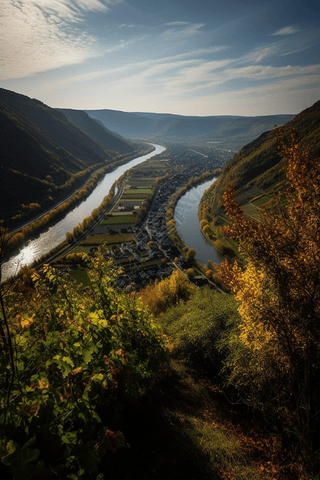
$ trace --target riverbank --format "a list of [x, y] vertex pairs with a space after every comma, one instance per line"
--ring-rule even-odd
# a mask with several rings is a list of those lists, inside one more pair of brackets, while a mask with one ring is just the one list
[[92, 193], [82, 202], [63, 217], [63, 218], [53, 225], [44, 229], [41, 234], [30, 239], [19, 251], [16, 255], [11, 255], [10, 260], [3, 263], [3, 280], [16, 275], [21, 267], [33, 264], [37, 259], [46, 255], [65, 240], [66, 233], [69, 232], [86, 217], [92, 214], [93, 210], [100, 205], [113, 184], [127, 169], [142, 162], [151, 157], [164, 150], [164, 147], [151, 144], [150, 148], [151, 152], [133, 159], [124, 165], [119, 166], [114, 170], [106, 175], [98, 184]]
[[52, 208], [49, 213], [45, 213], [30, 222], [12, 233], [9, 232], [3, 257], [3, 261], [8, 261], [12, 255], [14, 255], [24, 242], [36, 233], [41, 233], [44, 229], [49, 227], [54, 222], [56, 222], [72, 209], [88, 197], [103, 177], [110, 172], [114, 171], [118, 167], [127, 163], [134, 158], [146, 155], [151, 152], [156, 148], [151, 145], [145, 151], [135, 152], [132, 154], [123, 156], [121, 159], [99, 169], [91, 175], [87, 182], [79, 189], [78, 189], [65, 200], [59, 203]]
[[212, 206], [215, 201], [215, 184], [212, 184], [203, 194], [199, 203], [198, 212], [199, 223], [201, 228], [202, 233], [207, 242], [211, 244], [223, 257], [228, 256], [232, 258], [238, 254], [237, 245], [224, 235], [223, 228], [228, 219], [225, 214], [212, 215]]

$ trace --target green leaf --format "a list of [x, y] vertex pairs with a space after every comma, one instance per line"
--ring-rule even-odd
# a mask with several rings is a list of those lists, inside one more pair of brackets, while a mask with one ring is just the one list
[[67, 363], [73, 367], [74, 367], [74, 363], [70, 357], [63, 357], [62, 360], [63, 362]]
[[25, 453], [23, 461], [24, 461], [24, 464], [28, 463], [37, 459], [38, 459], [40, 452], [40, 450], [36, 449], [33, 450], [27, 449]]
[[83, 358], [85, 362], [85, 363], [89, 364], [92, 359], [92, 354], [90, 350], [84, 350], [82, 353]]
[[31, 438], [22, 446], [21, 451], [23, 451], [27, 449], [27, 447], [28, 447], [34, 443], [36, 439], [36, 436], [35, 436]]
[[66, 444], [72, 444], [76, 442], [77, 440], [77, 432], [66, 432], [61, 438], [62, 442]]

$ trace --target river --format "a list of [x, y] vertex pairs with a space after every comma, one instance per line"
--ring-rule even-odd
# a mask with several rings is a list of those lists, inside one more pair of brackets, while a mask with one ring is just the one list
[[220, 264], [223, 258], [205, 238], [201, 231], [198, 216], [198, 208], [200, 200], [204, 192], [216, 179], [216, 177], [200, 185], [194, 187], [188, 191], [185, 195], [181, 197], [176, 206], [174, 214], [174, 218], [178, 235], [184, 242], [187, 247], [195, 249], [196, 253], [195, 259], [204, 266], [208, 260], [212, 260], [215, 263]]
[[20, 250], [18, 254], [12, 257], [2, 265], [2, 281], [17, 274], [21, 267], [31, 264], [42, 256], [46, 254], [65, 240], [66, 233], [72, 231], [75, 226], [82, 222], [84, 218], [90, 216], [91, 212], [101, 204], [104, 198], [109, 192], [114, 182], [127, 170], [139, 164], [164, 151], [165, 148], [156, 144], [151, 144], [156, 148], [150, 153], [136, 158], [108, 173], [105, 176], [85, 200], [66, 215], [63, 219], [52, 225], [43, 232], [29, 239], [26, 243]]

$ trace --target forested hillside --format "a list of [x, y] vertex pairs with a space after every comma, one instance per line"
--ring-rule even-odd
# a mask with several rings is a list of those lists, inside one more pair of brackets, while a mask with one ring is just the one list
[[[226, 189], [228, 182], [234, 184], [236, 192], [236, 199], [241, 204], [245, 204], [255, 197], [271, 192], [275, 189], [279, 189], [285, 178], [285, 174], [283, 169], [284, 161], [280, 157], [278, 153], [278, 146], [275, 132], [272, 130], [263, 134], [258, 138], [241, 149], [224, 167], [221, 175], [211, 188], [206, 194], [206, 198], [210, 197], [210, 206], [211, 214], [216, 215], [222, 204], [222, 195]], [[302, 146], [310, 146], [311, 157], [319, 155], [320, 147], [320, 101], [299, 114], [284, 126], [284, 133], [287, 137], [292, 128], [296, 128], [298, 134], [303, 140]]]
[[[0, 218], [8, 222], [13, 216], [22, 215], [27, 211], [34, 208], [48, 207], [71, 192], [76, 186], [80, 186], [91, 173], [98, 168], [110, 164], [120, 155], [133, 153], [135, 148], [132, 144], [109, 132], [96, 122], [88, 117], [81, 129], [69, 121], [63, 113], [51, 108], [36, 100], [0, 88], [1, 187], [0, 196]], [[26, 207], [31, 204], [31, 208]]]
[[122, 153], [126, 153], [133, 150], [133, 146], [126, 140], [115, 132], [112, 132], [106, 128], [100, 123], [91, 118], [88, 114], [83, 111], [68, 109], [56, 109], [60, 112], [63, 113], [66, 118], [84, 132], [95, 140], [99, 144], [108, 150], [116, 151]]

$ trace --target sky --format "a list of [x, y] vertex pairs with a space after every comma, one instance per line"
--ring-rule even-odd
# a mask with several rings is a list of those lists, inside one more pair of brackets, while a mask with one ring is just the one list
[[110, 109], [131, 112], [151, 112], [201, 116], [218, 115], [246, 115], [296, 114], [320, 100], [320, 1], [313, 0], [177, 0], [0, 0], [0, 87], [35, 98], [52, 107], [79, 109]]

